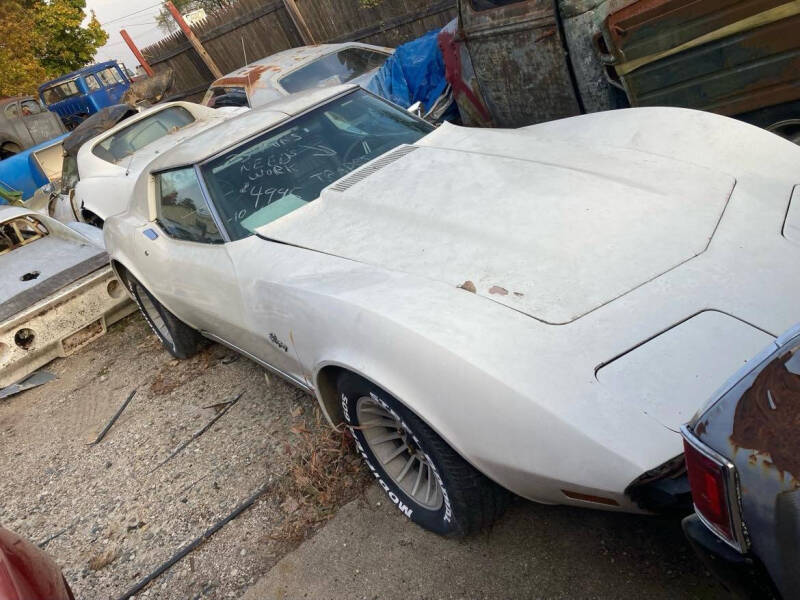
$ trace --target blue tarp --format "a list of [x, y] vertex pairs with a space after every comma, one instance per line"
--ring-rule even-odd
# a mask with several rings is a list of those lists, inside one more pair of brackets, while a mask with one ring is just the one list
[[428, 32], [423, 36], [398, 47], [393, 55], [387, 59], [383, 65], [363, 87], [403, 107], [408, 107], [418, 101], [423, 104], [423, 112], [427, 112], [444, 91], [447, 86], [444, 62], [437, 41], [438, 29]]

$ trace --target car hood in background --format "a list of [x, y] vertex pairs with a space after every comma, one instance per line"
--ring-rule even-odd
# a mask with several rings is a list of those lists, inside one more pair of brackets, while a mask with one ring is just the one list
[[327, 187], [320, 199], [258, 230], [265, 237], [388, 269], [400, 271], [462, 287], [551, 324], [567, 324], [704, 252], [724, 211], [735, 184], [732, 176], [675, 160], [638, 151], [537, 139], [530, 130], [480, 130], [444, 125], [414, 146], [401, 146]]

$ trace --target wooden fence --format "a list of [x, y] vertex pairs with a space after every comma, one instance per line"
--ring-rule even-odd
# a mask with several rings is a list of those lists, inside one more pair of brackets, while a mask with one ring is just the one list
[[[373, 6], [364, 6], [357, 0], [296, 0], [297, 6], [316, 43], [355, 41], [386, 46], [396, 46], [444, 25], [456, 16], [456, 0], [380, 0]], [[238, 0], [229, 7], [211, 14], [201, 23], [192, 29], [223, 73], [228, 73], [250, 62], [288, 48], [303, 45], [301, 36], [282, 0]], [[175, 96], [198, 100], [214, 77], [181, 32], [179, 31], [141, 50], [156, 72], [171, 67], [175, 74]]]

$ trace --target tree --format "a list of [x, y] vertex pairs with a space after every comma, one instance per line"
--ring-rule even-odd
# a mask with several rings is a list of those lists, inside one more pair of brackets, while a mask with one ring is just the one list
[[46, 71], [36, 58], [37, 42], [32, 11], [26, 9], [21, 3], [0, 0], [0, 57], [0, 96], [13, 96], [30, 93], [36, 88], [37, 84], [46, 79]]
[[85, 18], [85, 0], [0, 0], [0, 97], [34, 93], [38, 85], [46, 80], [80, 68], [91, 62], [97, 48], [105, 43], [108, 37], [92, 12], [87, 27], [80, 26]]
[[91, 62], [98, 47], [104, 45], [109, 35], [102, 29], [93, 11], [86, 27], [80, 26], [85, 18], [85, 0], [51, 0], [47, 2], [38, 2], [35, 19], [36, 27], [39, 34], [39, 62], [47, 71], [49, 76], [55, 76], [79, 69]]
[[[230, 6], [236, 0], [171, 0], [175, 6], [182, 15], [194, 10], [203, 9], [208, 13], [214, 12]], [[161, 9], [155, 20], [159, 28], [166, 32], [171, 33], [178, 30], [178, 26], [171, 14], [164, 4]]]

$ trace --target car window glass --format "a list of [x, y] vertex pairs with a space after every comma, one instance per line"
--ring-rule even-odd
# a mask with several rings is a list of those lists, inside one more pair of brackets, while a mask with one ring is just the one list
[[224, 243], [202, 193], [194, 168], [190, 167], [166, 172], [156, 175], [156, 186], [158, 223], [168, 236], [182, 240], [206, 243]]
[[239, 239], [251, 234], [259, 227], [279, 218], [317, 198], [323, 188], [372, 159], [402, 144], [412, 144], [433, 130], [431, 125], [362, 90], [338, 98], [209, 161], [201, 169], [213, 201], [231, 239]]
[[47, 88], [42, 93], [42, 97], [45, 103], [49, 105], [80, 94], [81, 93], [77, 86], [76, 82], [73, 80]]
[[6, 117], [11, 118], [15, 118], [19, 116], [19, 107], [17, 102], [12, 102], [7, 105], [4, 109], [4, 113]]
[[189, 111], [180, 106], [172, 106], [141, 119], [118, 131], [94, 146], [92, 150], [93, 154], [104, 160], [115, 163], [127, 157], [147, 145], [194, 122], [194, 118]]
[[287, 92], [292, 93], [317, 87], [323, 87], [345, 83], [367, 72], [379, 67], [385, 62], [387, 55], [382, 53], [362, 48], [347, 48], [340, 51], [326, 55], [288, 74], [278, 81]]
[[94, 75], [89, 75], [84, 78], [88, 88], [90, 92], [100, 90], [100, 84]]
[[115, 68], [110, 67], [100, 71], [96, 74], [102, 82], [104, 86], [109, 87], [123, 82], [121, 77]]
[[41, 112], [41, 108], [37, 101], [30, 100], [21, 100], [21, 111], [23, 116], [26, 116], [38, 114]]
[[471, 4], [476, 11], [480, 11], [487, 10], [518, 3], [519, 3], [525, 0], [471, 0]]

